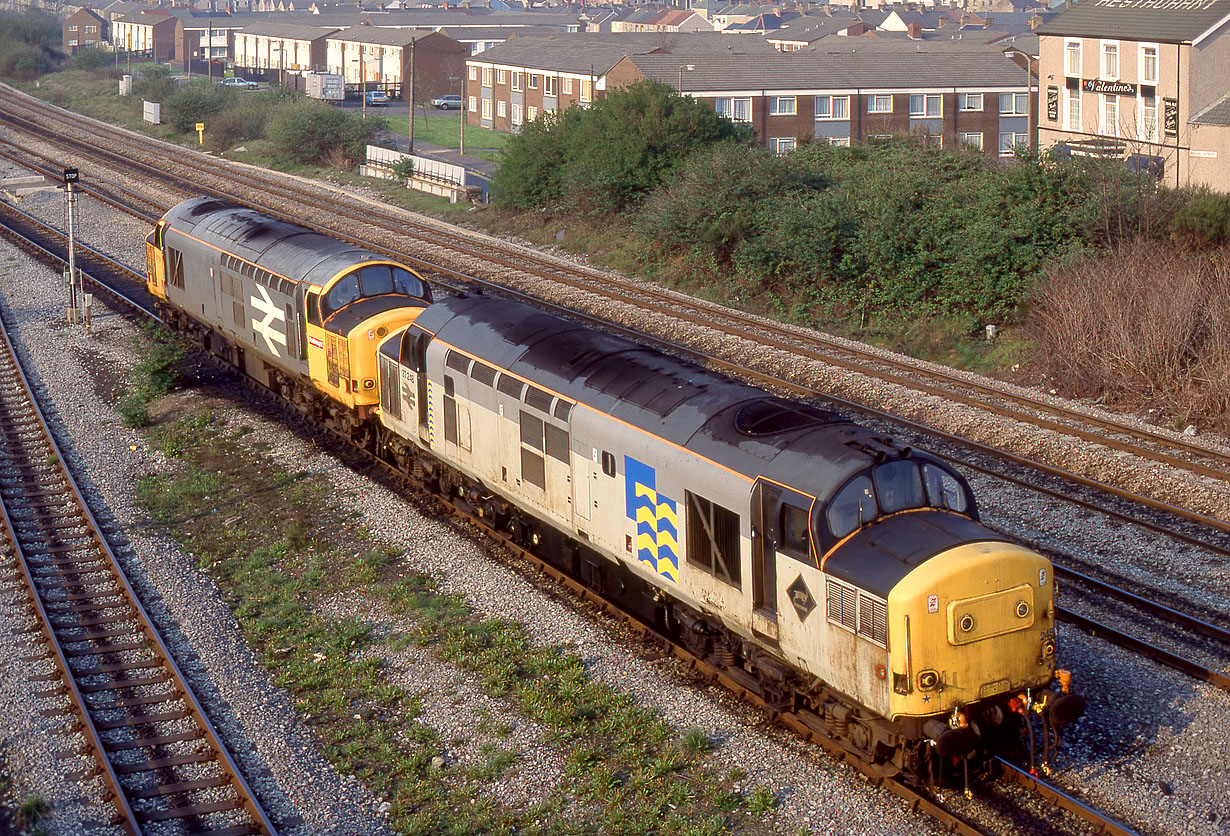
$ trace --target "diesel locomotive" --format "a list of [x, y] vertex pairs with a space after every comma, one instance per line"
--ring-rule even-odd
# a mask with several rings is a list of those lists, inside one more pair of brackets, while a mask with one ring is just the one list
[[371, 252], [242, 207], [202, 198], [172, 208], [147, 238], [148, 283], [168, 323], [315, 416], [474, 512], [525, 546], [674, 636], [698, 656], [767, 697], [777, 709], [802, 711], [846, 749], [887, 773], [919, 781], [964, 773], [990, 753], [1013, 749], [1040, 724], [1047, 746], [1083, 711], [1083, 698], [1069, 690], [1069, 675], [1056, 667], [1054, 577], [1050, 561], [981, 525], [970, 486], [947, 462], [810, 404], [788, 401], [651, 349], [522, 304], [478, 294], [433, 300], [426, 282], [412, 270]]

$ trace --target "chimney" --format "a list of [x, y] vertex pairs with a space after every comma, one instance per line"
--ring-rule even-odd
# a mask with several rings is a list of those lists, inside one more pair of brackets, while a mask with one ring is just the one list
[[922, 36], [922, 30], [920, 22], [912, 22], [907, 25], [907, 34], [910, 39], [921, 40]]

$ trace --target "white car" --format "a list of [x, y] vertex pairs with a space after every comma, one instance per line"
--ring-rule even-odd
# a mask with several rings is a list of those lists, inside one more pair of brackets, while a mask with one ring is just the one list
[[444, 95], [431, 100], [431, 104], [438, 109], [446, 110], [453, 109], [460, 109], [462, 104], [462, 96], [453, 94], [451, 95]]
[[216, 84], [224, 87], [238, 89], [256, 89], [259, 85], [255, 82], [249, 81], [241, 77], [228, 77], [221, 80]]

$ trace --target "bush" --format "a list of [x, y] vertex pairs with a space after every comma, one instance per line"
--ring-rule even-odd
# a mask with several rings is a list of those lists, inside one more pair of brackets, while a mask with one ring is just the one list
[[1191, 195], [1187, 201], [1172, 217], [1169, 228], [1176, 245], [1200, 249], [1230, 244], [1230, 194], [1219, 193], [1203, 188]]
[[139, 78], [133, 86], [133, 94], [149, 101], [160, 102], [165, 102], [173, 96], [177, 89], [177, 85], [173, 78], [173, 70], [169, 65], [157, 64], [145, 65]]
[[1230, 288], [1230, 249], [1204, 254], [1183, 253], [1156, 241], [1134, 240], [1099, 258], [1091, 258], [1052, 272], [1039, 289], [1026, 325], [1036, 345], [1035, 362], [1040, 370], [1076, 396], [1103, 399], [1141, 409], [1149, 406], [1185, 421], [1200, 415], [1213, 426], [1230, 427]]
[[0, 76], [23, 81], [32, 80], [47, 72], [51, 67], [61, 40], [59, 23], [55, 17], [41, 12], [31, 12], [20, 15], [0, 12]]
[[115, 74], [115, 54], [97, 48], [89, 48], [80, 50], [74, 54], [68, 65], [73, 69], [92, 72], [103, 77]]
[[612, 92], [588, 108], [570, 108], [527, 125], [520, 134], [509, 139], [493, 184], [499, 202], [518, 208], [556, 208], [602, 215], [620, 212], [639, 203], [683, 162], [691, 151], [736, 138], [748, 141], [751, 132], [716, 114], [705, 102], [679, 95], [666, 85], [646, 80]]
[[270, 110], [266, 101], [256, 101], [252, 93], [241, 97], [242, 103], [219, 113], [209, 124], [205, 140], [208, 147], [212, 150], [218, 152], [224, 151], [242, 142], [263, 138], [266, 133]]
[[365, 121], [358, 116], [320, 102], [304, 98], [292, 101], [282, 106], [271, 116], [266, 132], [266, 137], [276, 145], [278, 153], [295, 162], [302, 163], [314, 163], [329, 160], [335, 164], [350, 164], [365, 157], [367, 144], [371, 142], [376, 133], [388, 127], [384, 119], [369, 119]]
[[205, 82], [195, 82], [180, 87], [168, 96], [163, 103], [163, 109], [167, 122], [180, 132], [192, 132], [197, 122], [207, 122], [207, 129], [212, 130], [208, 123], [212, 118], [222, 112], [227, 100], [226, 91]]

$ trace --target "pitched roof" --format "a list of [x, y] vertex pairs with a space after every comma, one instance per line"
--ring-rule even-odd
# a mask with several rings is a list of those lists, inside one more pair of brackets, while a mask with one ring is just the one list
[[1162, 42], [1193, 42], [1230, 19], [1230, 0], [1080, 0], [1072, 7], [1037, 29], [1040, 35], [1064, 35]]
[[[830, 52], [811, 51], [770, 56], [730, 56], [688, 59], [690, 68], [683, 75], [686, 92], [725, 91], [737, 92], [867, 89], [911, 89], [945, 87], [1027, 87], [1027, 72], [997, 49], [978, 45], [969, 46], [911, 41], [861, 41]], [[680, 74], [680, 56], [650, 54], [629, 56], [628, 60], [647, 77], [676, 87]], [[868, 42], [877, 44], [872, 48], [863, 48]]]
[[474, 62], [560, 71], [588, 72], [592, 66], [594, 73], [602, 75], [626, 56], [658, 52], [668, 56], [677, 71], [681, 59], [708, 57], [724, 59], [742, 56], [776, 56], [781, 54], [763, 38], [725, 36], [715, 32], [692, 33], [573, 33], [543, 36], [529, 36], [510, 33], [509, 40], [467, 59]]
[[283, 23], [272, 21], [260, 21], [246, 24], [238, 31], [245, 34], [292, 40], [301, 40], [312, 41], [332, 34], [339, 31], [332, 27], [315, 27], [298, 24]]
[[1191, 117], [1188, 121], [1192, 124], [1230, 126], [1230, 93], [1228, 93]]

